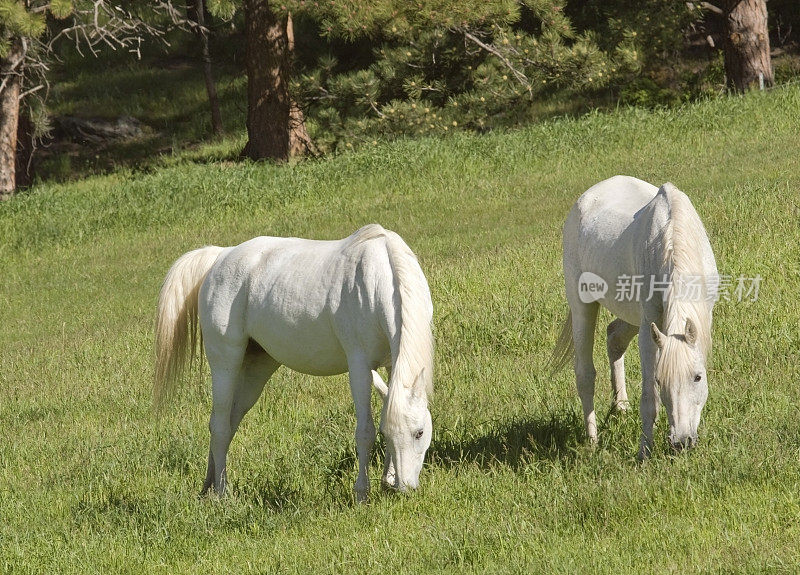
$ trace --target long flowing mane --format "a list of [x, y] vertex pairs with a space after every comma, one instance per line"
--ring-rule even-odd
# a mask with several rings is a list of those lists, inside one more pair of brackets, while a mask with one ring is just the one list
[[394, 273], [396, 293], [399, 294], [401, 315], [399, 348], [391, 379], [392, 383], [399, 382], [406, 386], [412, 385], [417, 377], [422, 377], [426, 393], [433, 394], [433, 361], [434, 343], [431, 322], [432, 313], [428, 288], [419, 268], [416, 257], [404, 242], [395, 234], [388, 232], [387, 243]]
[[703, 247], [708, 241], [705, 229], [697, 213], [687, 196], [670, 183], [665, 183], [659, 191], [665, 194], [669, 208], [669, 219], [662, 236], [665, 244], [663, 269], [667, 270], [669, 277], [669, 286], [665, 294], [663, 324], [664, 332], [668, 334], [684, 334], [686, 319], [691, 319], [697, 330], [697, 341], [705, 357], [711, 350], [711, 311], [713, 303], [710, 298], [717, 286], [711, 284], [717, 280], [708, 276], [703, 259]]
[[351, 236], [354, 243], [359, 243], [379, 238], [384, 238], [393, 276], [397, 325], [399, 329], [398, 345], [392, 347], [392, 364], [389, 385], [389, 394], [385, 414], [387, 423], [402, 416], [401, 407], [395, 400], [400, 389], [413, 387], [418, 378], [421, 378], [422, 388], [427, 396], [433, 393], [433, 364], [434, 342], [432, 331], [432, 309], [428, 287], [415, 255], [400, 236], [373, 223], [362, 228]]

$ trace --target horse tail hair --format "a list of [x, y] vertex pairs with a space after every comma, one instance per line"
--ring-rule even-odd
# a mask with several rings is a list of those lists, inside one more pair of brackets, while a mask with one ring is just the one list
[[157, 311], [155, 333], [156, 360], [153, 399], [155, 410], [159, 411], [167, 399], [174, 395], [177, 380], [187, 366], [195, 360], [199, 348], [199, 358], [202, 358], [201, 334], [198, 328], [198, 295], [199, 289], [223, 248], [214, 246], [209, 246], [186, 253], [177, 260], [168, 271], [160, 292]]
[[434, 341], [432, 327], [432, 316], [433, 310], [429, 288], [416, 256], [398, 234], [388, 231], [384, 231], [389, 260], [393, 273], [395, 292], [400, 304], [399, 343], [397, 354], [393, 359], [389, 385], [390, 392], [399, 383], [406, 386], [412, 386], [420, 377], [427, 395], [433, 394], [433, 369]]
[[570, 310], [563, 325], [555, 347], [548, 362], [551, 373], [552, 375], [562, 370], [572, 359], [575, 353], [572, 329], [572, 316]]

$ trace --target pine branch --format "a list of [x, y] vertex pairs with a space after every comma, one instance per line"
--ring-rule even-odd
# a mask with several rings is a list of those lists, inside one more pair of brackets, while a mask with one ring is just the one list
[[500, 60], [506, 68], [508, 68], [521, 85], [527, 90], [530, 97], [533, 98], [533, 89], [527, 76], [520, 70], [514, 66], [513, 62], [496, 47], [494, 45], [485, 43], [482, 40], [465, 28], [461, 28], [457, 30], [464, 34], [465, 38], [469, 40], [484, 50], [490, 53]]

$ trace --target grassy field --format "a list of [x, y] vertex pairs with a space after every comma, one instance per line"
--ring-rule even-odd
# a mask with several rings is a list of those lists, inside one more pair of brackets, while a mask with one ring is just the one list
[[[146, 174], [117, 173], [68, 184], [43, 184], [0, 209], [0, 573], [424, 573], [545, 572], [578, 573], [795, 572], [800, 564], [800, 330], [800, 88], [794, 87], [667, 111], [628, 111], [553, 122], [513, 133], [400, 142], [288, 167], [184, 161]], [[353, 409], [345, 377], [315, 378], [280, 370], [244, 422], [228, 456], [232, 495], [224, 501], [196, 497], [205, 473], [210, 405], [208, 371], [191, 376], [171, 410], [158, 420], [151, 411], [154, 313], [158, 289], [169, 266], [180, 254], [204, 244], [231, 245], [260, 234], [339, 238], [372, 221], [399, 232], [419, 255], [433, 292], [437, 341], [435, 394], [431, 405], [435, 434], [417, 492], [406, 497], [377, 489], [382, 459], [380, 443], [373, 460], [371, 501], [357, 506], [350, 492], [356, 475]], [[566, 310], [560, 267], [560, 226], [571, 204], [591, 184], [620, 172], [658, 183], [670, 180], [689, 194], [707, 227], [722, 274], [764, 277], [757, 302], [722, 301], [715, 310], [714, 354], [699, 447], [676, 457], [668, 452], [662, 416], [653, 458], [637, 465], [639, 374], [635, 342], [628, 357], [632, 414], [607, 418], [610, 388], [602, 334], [597, 347], [600, 447], [585, 445], [580, 407], [570, 373], [549, 376], [545, 366]]]

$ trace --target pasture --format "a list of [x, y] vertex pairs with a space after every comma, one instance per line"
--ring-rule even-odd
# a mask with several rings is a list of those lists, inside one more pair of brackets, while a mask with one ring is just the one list
[[[800, 556], [800, 86], [664, 111], [624, 111], [560, 120], [510, 133], [403, 141], [286, 167], [242, 163], [181, 161], [146, 173], [118, 172], [68, 184], [44, 184], [0, 209], [0, 573], [482, 573], [486, 572], [577, 573], [795, 572]], [[437, 348], [433, 415], [434, 435], [417, 492], [407, 496], [379, 490], [383, 445], [378, 441], [371, 467], [372, 491], [369, 503], [355, 504], [355, 416], [346, 377], [316, 378], [279, 370], [241, 426], [228, 454], [230, 498], [197, 498], [206, 467], [210, 402], [208, 368], [187, 378], [177, 400], [160, 419], [151, 410], [154, 312], [159, 288], [169, 266], [182, 253], [206, 244], [233, 245], [260, 234], [339, 239], [371, 221], [398, 232], [418, 255], [432, 290]], [[601, 314], [596, 347], [599, 447], [586, 444], [580, 405], [569, 369], [552, 376], [545, 367], [567, 309], [561, 270], [560, 229], [569, 207], [588, 186], [619, 172], [660, 184], [670, 180], [690, 196], [707, 229], [721, 274], [763, 278], [757, 301], [721, 301], [715, 309], [708, 397], [696, 449], [673, 456], [667, 447], [663, 414], [656, 427], [654, 455], [646, 464], [637, 464], [640, 383], [636, 342], [628, 351], [628, 387], [633, 409], [627, 415], [608, 417], [611, 395], [604, 343], [608, 313]]]

